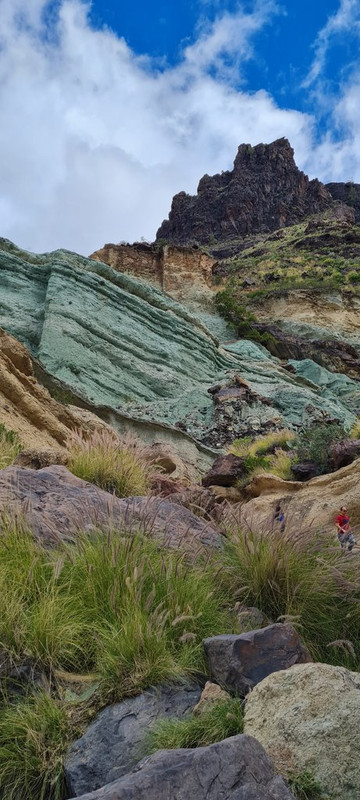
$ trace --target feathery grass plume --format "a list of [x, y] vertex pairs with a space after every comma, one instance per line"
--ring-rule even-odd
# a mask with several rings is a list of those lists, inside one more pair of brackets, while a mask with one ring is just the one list
[[[228, 535], [231, 541], [226, 555], [227, 567], [218, 576], [234, 599], [239, 599], [246, 605], [255, 605], [273, 621], [283, 617], [292, 618], [292, 624], [297, 627], [312, 656], [316, 660], [349, 665], [349, 653], [327, 647], [328, 643], [341, 639], [355, 640], [355, 625], [351, 633], [348, 614], [351, 608], [347, 594], [344, 590], [344, 581], [347, 568], [329, 536], [313, 530], [302, 530], [295, 527], [291, 531], [290, 521], [287, 522], [287, 532], [283, 533], [276, 527], [266, 527], [262, 530], [248, 528], [245, 522], [234, 518], [232, 524], [228, 523]], [[358, 661], [360, 652], [355, 655]]]
[[106, 491], [113, 492], [120, 497], [145, 495], [149, 488], [151, 476], [155, 469], [146, 462], [144, 455], [144, 448], [138, 439], [127, 437], [120, 441], [115, 433], [105, 429], [101, 431], [95, 431], [85, 437], [83, 433], [74, 434], [70, 446], [70, 454], [68, 467], [77, 477], [95, 484]]
[[160, 749], [191, 748], [205, 746], [222, 740], [226, 738], [243, 732], [243, 708], [240, 698], [230, 698], [221, 700], [212, 705], [208, 709], [204, 709], [200, 715], [189, 714], [183, 719], [160, 719], [149, 732], [145, 744], [146, 753], [152, 753]]
[[19, 438], [17, 433], [11, 430], [7, 430], [4, 424], [0, 422], [0, 470], [12, 464], [15, 458], [22, 448]]
[[70, 730], [67, 716], [63, 708], [45, 692], [39, 692], [34, 695], [0, 710], [0, 795], [8, 800], [60, 800], [65, 797], [65, 784], [63, 766], [63, 759], [69, 742]]

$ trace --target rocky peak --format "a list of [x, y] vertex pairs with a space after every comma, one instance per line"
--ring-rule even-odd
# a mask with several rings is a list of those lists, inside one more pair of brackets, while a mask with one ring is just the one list
[[330, 193], [318, 180], [311, 180], [295, 165], [293, 149], [287, 139], [281, 138], [270, 144], [258, 144], [255, 148], [248, 144], [239, 145], [233, 170], [212, 176], [206, 175], [200, 180], [196, 197], [182, 192], [174, 196], [168, 220], [164, 220], [157, 233], [157, 240], [165, 239], [169, 242], [183, 245], [192, 243], [209, 244], [243, 237], [249, 234], [271, 231], [300, 222], [307, 216], [328, 208], [333, 202]]

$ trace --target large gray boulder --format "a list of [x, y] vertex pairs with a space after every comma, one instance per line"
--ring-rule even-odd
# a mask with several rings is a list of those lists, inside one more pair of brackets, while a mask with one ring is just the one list
[[288, 670], [271, 674], [248, 695], [245, 708], [245, 732], [259, 740], [273, 760], [277, 769], [283, 774], [308, 772], [312, 774], [325, 792], [335, 800], [360, 800], [360, 674], [327, 664], [310, 663], [295, 666]]
[[211, 677], [223, 687], [242, 696], [246, 694], [258, 683], [273, 672], [289, 668], [294, 664], [307, 662], [311, 660], [296, 631], [291, 625], [278, 623], [259, 629], [240, 634], [220, 635], [204, 639], [204, 646], [208, 662]]
[[244, 735], [238, 735], [209, 746], [195, 749], [163, 750], [140, 762], [133, 772], [98, 790], [81, 796], [81, 800], [295, 800], [283, 779], [274, 773], [273, 765], [260, 744], [254, 738]]
[[97, 789], [119, 778], [130, 771], [142, 756], [141, 747], [145, 735], [159, 717], [181, 717], [192, 709], [199, 701], [202, 689], [194, 685], [185, 685], [181, 687], [162, 686], [106, 708], [101, 712], [82, 737], [71, 745], [65, 763], [65, 771], [69, 794], [76, 796]]
[[57, 545], [59, 540], [70, 541], [75, 540], [79, 531], [90, 532], [96, 528], [103, 530], [112, 529], [140, 531], [155, 537], [167, 546], [192, 551], [211, 548], [221, 548], [223, 538], [214, 528], [187, 509], [156, 497], [138, 497], [121, 499], [75, 476], [62, 465], [54, 465], [37, 471], [14, 466], [0, 470], [0, 511], [8, 509], [21, 515], [37, 537], [46, 545]]

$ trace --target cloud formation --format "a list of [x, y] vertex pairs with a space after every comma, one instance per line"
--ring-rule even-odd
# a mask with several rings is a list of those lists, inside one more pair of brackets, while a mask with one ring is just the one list
[[143, 236], [151, 241], [162, 219], [167, 216], [173, 194], [182, 189], [194, 193], [200, 176], [230, 168], [240, 142], [256, 143], [287, 136], [295, 149], [297, 162], [312, 174], [329, 179], [351, 176], [360, 164], [360, 155], [355, 148], [352, 117], [359, 93], [358, 83], [349, 84], [333, 113], [348, 127], [341, 145], [326, 136], [317, 149], [313, 147], [314, 121], [310, 116], [291, 109], [280, 109], [266, 91], [250, 93], [242, 82], [242, 66], [253, 56], [253, 36], [271, 22], [278, 9], [272, 1], [255, 3], [252, 12], [223, 13], [199, 32], [197, 40], [184, 50], [183, 58], [176, 66], [161, 68], [149, 58], [135, 55], [124, 40], [108, 29], [94, 30], [89, 21], [89, 6], [81, 0], [0, 0], [0, 102], [3, 114], [0, 132], [0, 233], [28, 250], [43, 251], [63, 246], [87, 255], [107, 241], [136, 240]]

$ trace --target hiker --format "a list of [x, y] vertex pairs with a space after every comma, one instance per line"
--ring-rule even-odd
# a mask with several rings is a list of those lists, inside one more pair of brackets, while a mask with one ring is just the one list
[[341, 546], [342, 551], [346, 551], [351, 552], [355, 543], [355, 539], [351, 531], [350, 520], [347, 513], [347, 509], [344, 505], [340, 509], [340, 513], [335, 517], [335, 522], [337, 529], [337, 536]]
[[281, 504], [277, 503], [275, 510], [274, 517], [274, 521], [278, 523], [279, 523], [281, 533], [284, 533], [285, 529], [285, 517], [283, 512], [281, 508]]

